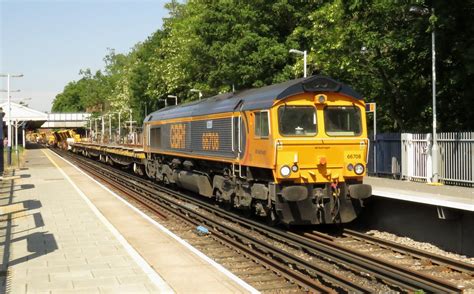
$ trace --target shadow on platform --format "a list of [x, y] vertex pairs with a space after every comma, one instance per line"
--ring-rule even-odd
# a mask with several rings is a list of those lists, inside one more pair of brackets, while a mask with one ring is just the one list
[[[7, 192], [9, 191], [10, 193], [23, 190], [31, 189], [35, 188], [35, 185], [33, 184], [22, 184], [20, 185], [9, 185], [6, 190], [7, 190], [8, 191], [4, 191], [5, 189], [2, 187], [0, 190], [2, 193], [2, 194]], [[10, 197], [5, 197], [1, 199], [7, 199]]]
[[[40, 212], [28, 213], [32, 210], [42, 208], [41, 201], [32, 199], [18, 202], [13, 201], [15, 191], [34, 188], [34, 184], [27, 184], [15, 185], [13, 180], [9, 182], [0, 183], [3, 194], [8, 194], [8, 196], [0, 198], [0, 207], [1, 211], [0, 218], [0, 254], [2, 254], [0, 269], [0, 293], [6, 293], [10, 291], [9, 274], [8, 270], [10, 266], [14, 266], [47, 254], [59, 249], [57, 243], [53, 234], [45, 232], [33, 232], [28, 234], [28, 232], [45, 225], [43, 218]], [[12, 224], [14, 219], [25, 218], [30, 218], [31, 216], [34, 221], [34, 227], [19, 231], [14, 232], [13, 228], [18, 226]], [[11, 249], [13, 244], [17, 242], [26, 241], [26, 251], [25, 255], [11, 260]], [[14, 189], [19, 186], [22, 189]]]

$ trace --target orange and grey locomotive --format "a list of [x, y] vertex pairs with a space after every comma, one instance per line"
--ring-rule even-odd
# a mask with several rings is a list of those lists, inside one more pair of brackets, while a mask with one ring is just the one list
[[368, 144], [364, 103], [361, 96], [347, 85], [323, 76], [313, 76], [256, 89], [233, 93], [222, 94], [195, 102], [164, 108], [152, 113], [145, 118], [143, 132], [145, 158], [133, 165], [137, 173], [144, 172], [149, 178], [186, 189], [206, 197], [214, 198], [226, 206], [242, 209], [273, 221], [297, 225], [303, 224], [346, 223], [356, 218], [365, 199], [371, 196], [371, 186], [362, 183], [366, 170]]

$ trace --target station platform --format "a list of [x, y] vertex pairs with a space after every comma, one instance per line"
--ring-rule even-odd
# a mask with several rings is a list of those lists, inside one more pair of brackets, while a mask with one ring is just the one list
[[14, 177], [0, 181], [1, 194], [0, 201], [0, 236], [2, 260], [0, 292], [23, 293], [179, 293], [240, 293], [257, 292], [256, 290], [205, 256], [190, 245], [108, 189], [48, 149], [27, 149], [25, 168], [13, 172], [19, 179]]
[[365, 177], [363, 182], [372, 186], [372, 194], [375, 196], [425, 204], [468, 211], [474, 211], [474, 188], [444, 185], [436, 186], [429, 185], [425, 183], [421, 183], [383, 178], [369, 177]]

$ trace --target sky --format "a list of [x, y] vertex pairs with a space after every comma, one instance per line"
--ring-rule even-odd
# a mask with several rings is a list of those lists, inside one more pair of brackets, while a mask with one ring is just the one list
[[[20, 90], [20, 92], [11, 93], [12, 101], [17, 102], [24, 100], [33, 109], [50, 112], [54, 97], [61, 92], [67, 83], [80, 78], [79, 73], [80, 69], [89, 68], [94, 71], [104, 68], [103, 59], [111, 47], [118, 53], [126, 53], [137, 43], [142, 41], [162, 26], [162, 18], [167, 16], [167, 11], [164, 7], [166, 0], [42, 0], [0, 0], [0, 73], [24, 74], [23, 78], [11, 78], [10, 85], [11, 90]], [[0, 78], [0, 91], [7, 89], [7, 78]], [[0, 92], [0, 103], [6, 101], [8, 93]]]

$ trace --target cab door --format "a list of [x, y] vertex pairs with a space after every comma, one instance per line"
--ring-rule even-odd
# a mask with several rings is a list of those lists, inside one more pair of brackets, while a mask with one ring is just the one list
[[273, 168], [273, 162], [274, 154], [272, 146], [273, 146], [273, 142], [271, 130], [271, 118], [269, 110], [255, 110], [246, 112], [247, 116], [249, 119], [248, 127], [249, 131], [248, 146], [248, 155], [245, 157], [244, 164], [256, 167], [269, 168]]
[[247, 136], [246, 135], [246, 128], [244, 120], [244, 114], [241, 110], [243, 106], [243, 99], [237, 103], [237, 104], [232, 115], [232, 126], [231, 130], [232, 134], [232, 151], [234, 155], [234, 158], [240, 161], [245, 155], [246, 141]]

